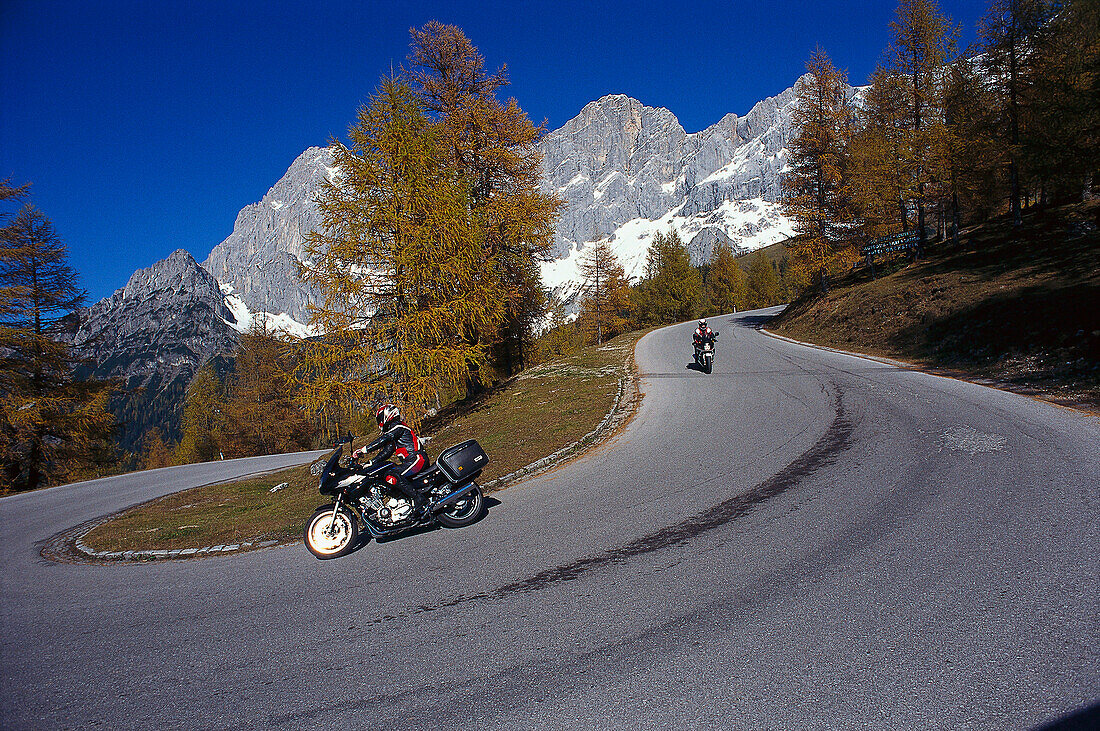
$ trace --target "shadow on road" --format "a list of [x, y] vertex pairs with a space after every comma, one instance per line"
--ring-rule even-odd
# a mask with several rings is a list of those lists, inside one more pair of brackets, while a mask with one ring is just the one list
[[[366, 530], [361, 531], [354, 546], [343, 556], [350, 556], [357, 552], [373, 540], [378, 545], [386, 545], [442, 529], [439, 524], [413, 526], [400, 532], [387, 536], [375, 538]], [[483, 496], [485, 510], [479, 518], [469, 525], [477, 524], [488, 515], [488, 511], [501, 503], [498, 499], [488, 496]]]
[[775, 318], [776, 314], [753, 314], [739, 317], [737, 321], [744, 326], [756, 329], [762, 328]]

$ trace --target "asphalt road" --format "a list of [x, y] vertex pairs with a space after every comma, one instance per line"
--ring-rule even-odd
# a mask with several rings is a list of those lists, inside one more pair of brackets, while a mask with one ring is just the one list
[[191, 481], [210, 481], [183, 468], [129, 478], [128, 487], [91, 483], [0, 500], [1, 613], [0, 726], [7, 728], [659, 728], [1030, 728], [1073, 713], [1100, 701], [1100, 420], [1013, 394], [776, 340], [752, 329], [759, 312], [712, 319], [721, 336], [712, 376], [689, 369], [691, 323], [653, 332], [636, 351], [645, 397], [633, 423], [604, 446], [568, 465], [499, 493], [485, 520], [467, 529], [430, 531], [362, 549], [340, 560], [318, 562], [301, 545], [197, 560], [128, 565], [61, 564], [42, 559], [37, 544], [60, 530]]

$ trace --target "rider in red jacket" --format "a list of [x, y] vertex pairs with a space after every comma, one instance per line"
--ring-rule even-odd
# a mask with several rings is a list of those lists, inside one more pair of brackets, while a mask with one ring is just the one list
[[353, 458], [358, 459], [374, 451], [379, 451], [376, 460], [385, 460], [396, 454], [399, 461], [385, 472], [384, 481], [404, 494], [414, 504], [414, 512], [417, 516], [422, 515], [426, 502], [422, 496], [415, 488], [409, 479], [421, 471], [428, 462], [427, 456], [422, 449], [420, 440], [414, 430], [404, 423], [399, 409], [391, 404], [384, 404], [376, 410], [376, 419], [382, 435], [373, 442], [353, 452]]
[[700, 319], [698, 327], [693, 334], [693, 343], [697, 351], [707, 342], [713, 343], [717, 335], [708, 325], [706, 319]]

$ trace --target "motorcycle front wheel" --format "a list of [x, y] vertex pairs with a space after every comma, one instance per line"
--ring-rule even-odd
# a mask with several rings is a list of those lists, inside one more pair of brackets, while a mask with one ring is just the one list
[[460, 499], [435, 516], [437, 521], [446, 528], [459, 528], [467, 526], [477, 521], [481, 517], [484, 510], [484, 502], [483, 495], [479, 486], [475, 484], [471, 490]]
[[336, 511], [334, 516], [334, 509], [330, 506], [318, 509], [307, 522], [304, 531], [304, 542], [308, 550], [319, 559], [326, 560], [341, 556], [348, 552], [358, 539], [358, 525], [354, 516], [342, 509]]

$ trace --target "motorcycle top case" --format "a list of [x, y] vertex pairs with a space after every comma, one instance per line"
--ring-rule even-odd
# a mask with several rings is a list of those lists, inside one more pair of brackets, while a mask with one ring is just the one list
[[451, 447], [441, 452], [437, 461], [438, 467], [451, 482], [455, 483], [471, 479], [477, 475], [488, 462], [487, 455], [476, 440], [468, 440]]

